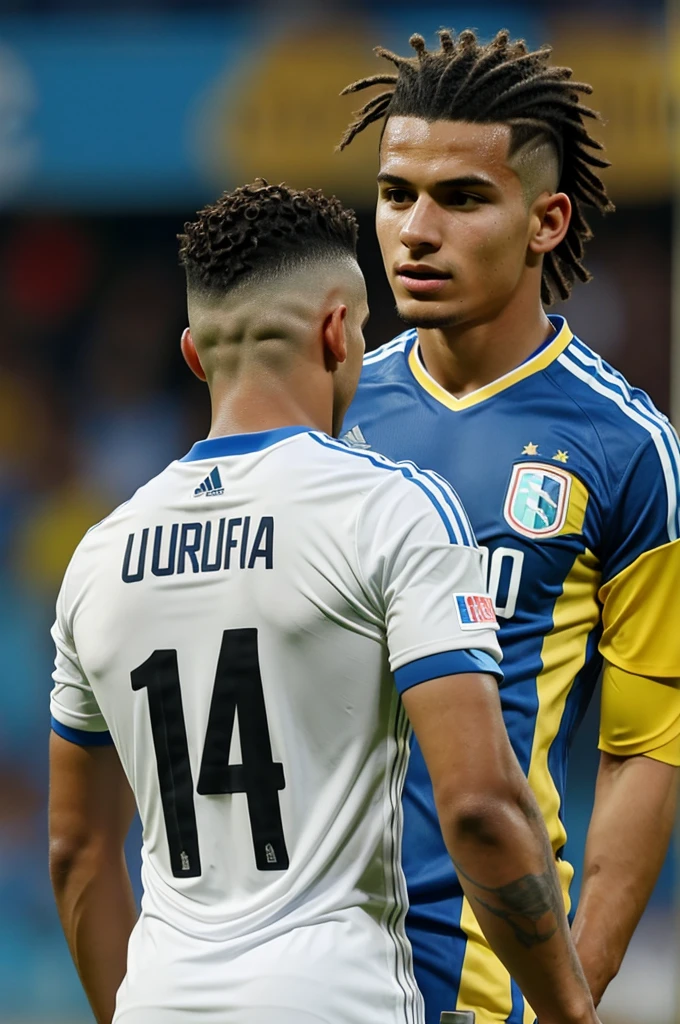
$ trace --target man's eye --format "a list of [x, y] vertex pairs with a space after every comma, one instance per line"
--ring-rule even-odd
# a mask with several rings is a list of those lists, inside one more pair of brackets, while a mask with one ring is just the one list
[[388, 189], [387, 196], [389, 201], [397, 205], [401, 205], [409, 201], [410, 197], [406, 190], [399, 188]]
[[480, 197], [473, 194], [458, 192], [454, 192], [449, 196], [448, 205], [461, 208], [470, 207], [481, 202], [482, 201]]

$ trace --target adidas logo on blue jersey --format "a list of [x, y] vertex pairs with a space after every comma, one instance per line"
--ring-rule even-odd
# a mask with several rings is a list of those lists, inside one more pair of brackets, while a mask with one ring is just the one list
[[341, 440], [354, 448], [369, 449], [371, 446], [366, 440], [359, 426], [357, 424], [341, 437]]
[[216, 466], [200, 485], [194, 491], [194, 497], [204, 496], [208, 497], [222, 495], [224, 491], [218, 467]]

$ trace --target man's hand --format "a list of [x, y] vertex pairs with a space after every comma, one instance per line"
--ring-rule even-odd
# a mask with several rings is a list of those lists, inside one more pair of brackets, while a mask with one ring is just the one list
[[675, 819], [680, 769], [647, 756], [618, 757], [603, 752], [598, 775], [594, 807], [587, 838], [581, 894], [572, 933], [595, 1004], [599, 1003], [609, 983], [618, 972], [628, 945], [651, 894], [666, 854]]
[[114, 1013], [116, 993], [126, 971], [127, 945], [137, 914], [124, 857], [123, 846], [135, 809], [134, 799], [114, 746], [84, 747], [71, 743], [52, 732], [50, 742], [50, 874], [60, 918], [71, 953], [98, 1024], [110, 1024]]

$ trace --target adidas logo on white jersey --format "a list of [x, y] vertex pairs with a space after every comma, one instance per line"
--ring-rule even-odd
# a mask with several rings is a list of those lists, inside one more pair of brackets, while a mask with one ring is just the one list
[[200, 485], [194, 491], [194, 497], [205, 496], [205, 497], [222, 495], [224, 491], [218, 467], [216, 466]]
[[342, 440], [349, 445], [356, 448], [369, 449], [371, 446], [366, 440], [359, 426], [357, 424], [341, 437]]

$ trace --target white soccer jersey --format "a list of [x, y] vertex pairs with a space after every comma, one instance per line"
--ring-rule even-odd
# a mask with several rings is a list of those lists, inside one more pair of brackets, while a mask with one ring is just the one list
[[[420, 1021], [422, 1012], [403, 924], [407, 898], [400, 866], [401, 786], [408, 756], [408, 727], [398, 693], [429, 678], [467, 671], [498, 671], [494, 613], [483, 591], [481, 557], [463, 509], [450, 486], [434, 475], [350, 447], [304, 427], [202, 440], [85, 536], [71, 560], [60, 594], [53, 633], [57, 650], [51, 706], [54, 731], [77, 743], [114, 742], [136, 798], [143, 825], [143, 904], [115, 1017], [122, 1022], [188, 1020], [200, 1002], [201, 1020], [258, 1022], [258, 999], [281, 1022], [284, 1011], [304, 1021], [319, 998], [318, 1019], [346, 1024]], [[272, 969], [276, 975], [275, 994], [264, 995]], [[360, 994], [345, 1005], [354, 977]]]

